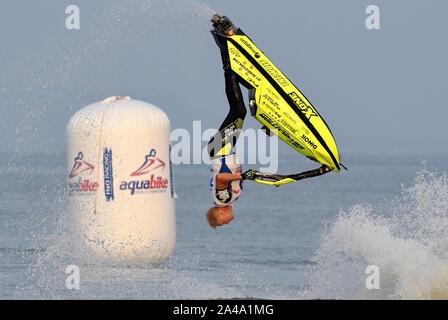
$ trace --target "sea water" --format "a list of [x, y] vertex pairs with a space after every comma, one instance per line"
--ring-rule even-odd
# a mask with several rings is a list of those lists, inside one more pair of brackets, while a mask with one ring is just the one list
[[[297, 299], [331, 298], [342, 299], [427, 299], [435, 297], [435, 291], [446, 292], [448, 215], [448, 176], [444, 172], [448, 157], [376, 156], [345, 156], [349, 170], [299, 182], [277, 188], [246, 182], [244, 194], [235, 205], [235, 221], [214, 231], [206, 224], [205, 213], [211, 203], [208, 187], [209, 171], [205, 165], [177, 165], [175, 171], [178, 242], [175, 253], [166, 263], [157, 267], [142, 265], [119, 265], [80, 253], [81, 245], [73, 242], [69, 213], [64, 208], [67, 197], [65, 191], [66, 175], [64, 154], [35, 154], [25, 155], [0, 154], [0, 298], [27, 299], [31, 298], [58, 299], [63, 298], [178, 299], [240, 298]], [[366, 267], [375, 264], [380, 270], [380, 289], [366, 290]], [[76, 265], [80, 272], [80, 290], [66, 288], [66, 267]], [[297, 168], [297, 157], [280, 160], [280, 168]]]
[[[123, 46], [136, 44], [150, 34], [164, 35], [164, 30], [172, 25], [177, 34], [185, 31], [190, 24], [197, 24], [196, 31], [206, 33], [210, 27], [209, 18], [215, 12], [207, 6], [193, 0], [130, 0], [113, 2], [96, 15], [96, 23], [85, 30], [82, 39], [62, 40], [64, 49], [56, 57], [32, 48], [12, 57], [5, 77], [1, 79], [2, 102], [0, 108], [2, 115], [8, 114], [12, 107], [21, 112], [21, 120], [15, 130], [17, 137], [13, 148], [18, 154], [0, 153], [0, 299], [62, 299], [66, 298], [135, 299], [205, 299], [210, 298], [329, 299], [425, 299], [447, 297], [448, 176], [445, 172], [448, 156], [376, 155], [344, 154], [344, 163], [350, 169], [276, 188], [247, 182], [242, 196], [234, 207], [235, 219], [229, 225], [213, 230], [206, 224], [205, 213], [211, 204], [209, 189], [209, 169], [204, 165], [175, 165], [175, 175], [178, 241], [176, 251], [167, 262], [157, 267], [142, 265], [117, 265], [107, 260], [103, 261], [85, 252], [73, 233], [67, 206], [65, 153], [29, 153], [43, 145], [59, 145], [63, 136], [59, 130], [51, 139], [43, 139], [36, 125], [39, 121], [58, 122], [62, 118], [61, 105], [74, 110], [79, 107], [78, 102], [68, 103], [67, 98], [80, 97], [90, 102], [92, 92], [75, 85], [77, 72]], [[281, 174], [316, 168], [294, 152], [287, 155], [281, 154], [279, 166]], [[379, 289], [366, 289], [366, 268], [373, 265], [379, 269]], [[68, 266], [77, 266], [80, 273], [80, 289], [70, 289], [66, 286]], [[29, 78], [29, 70], [16, 71], [22, 60], [32, 60], [37, 56], [40, 63]], [[21, 86], [8, 86], [11, 81]]]

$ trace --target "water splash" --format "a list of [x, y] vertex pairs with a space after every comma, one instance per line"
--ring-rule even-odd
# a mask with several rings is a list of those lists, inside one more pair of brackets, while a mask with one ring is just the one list
[[114, 67], [104, 63], [104, 56], [110, 56], [113, 51], [129, 47], [133, 44], [152, 35], [165, 30], [167, 26], [176, 30], [177, 36], [193, 26], [199, 26], [205, 30], [209, 29], [209, 19], [215, 12], [206, 5], [194, 0], [127, 0], [123, 1], [110, 0], [95, 17], [94, 21], [89, 21], [88, 27], [81, 27], [82, 37], [64, 37], [48, 40], [44, 46], [14, 53], [4, 64], [3, 74], [9, 76], [0, 78], [0, 115], [11, 115], [0, 117], [0, 127], [12, 127], [11, 121], [14, 121], [15, 141], [15, 151], [18, 153], [32, 150], [36, 151], [36, 144], [42, 148], [50, 146], [56, 151], [61, 143], [61, 135], [47, 135], [39, 128], [51, 118], [64, 118], [61, 104], [68, 110], [79, 107], [80, 101], [86, 101], [91, 93], [88, 88], [80, 86], [80, 76], [89, 66], [100, 70]]
[[[310, 298], [373, 299], [448, 299], [448, 175], [433, 173], [424, 169], [418, 173], [413, 186], [404, 189], [400, 197], [376, 210], [370, 205], [356, 205], [347, 212], [340, 212], [336, 219], [328, 224], [322, 237], [321, 244], [313, 258], [316, 263], [309, 271], [308, 277], [312, 288], [305, 295]], [[366, 290], [365, 283], [367, 276], [365, 270], [368, 265], [377, 265], [380, 271], [380, 290]]]

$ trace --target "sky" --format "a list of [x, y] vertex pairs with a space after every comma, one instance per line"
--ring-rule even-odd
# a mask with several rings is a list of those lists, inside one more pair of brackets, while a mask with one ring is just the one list
[[[193, 120], [202, 120], [202, 129], [219, 127], [228, 110], [219, 51], [210, 34], [209, 17], [214, 11], [229, 16], [304, 93], [323, 116], [333, 132], [341, 154], [408, 154], [412, 155], [447, 154], [448, 136], [444, 133], [448, 111], [444, 94], [448, 91], [447, 73], [448, 45], [446, 41], [448, 1], [312, 0], [246, 1], [190, 0], [57, 0], [3, 0], [0, 12], [0, 152], [65, 152], [65, 128], [70, 117], [84, 106], [114, 95], [128, 96], [155, 104], [168, 114], [173, 128], [184, 128], [191, 131]], [[380, 30], [370, 30], [365, 27], [366, 9], [371, 4], [380, 8]], [[80, 30], [66, 30], [67, 5], [77, 5], [80, 9]], [[258, 128], [259, 124], [248, 116], [244, 126]]]

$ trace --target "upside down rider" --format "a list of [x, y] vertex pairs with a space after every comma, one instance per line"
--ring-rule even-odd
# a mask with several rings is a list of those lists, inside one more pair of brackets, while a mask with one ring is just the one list
[[225, 80], [225, 89], [230, 109], [226, 117], [215, 136], [212, 137], [208, 145], [208, 151], [212, 162], [211, 167], [212, 176], [210, 183], [210, 189], [213, 200], [213, 206], [208, 211], [206, 215], [207, 220], [211, 227], [215, 228], [224, 224], [228, 224], [234, 217], [232, 206], [242, 193], [244, 180], [266, 179], [276, 181], [287, 179], [299, 180], [322, 175], [334, 169], [330, 166], [324, 165], [320, 168], [288, 176], [271, 174], [265, 174], [251, 170], [249, 170], [243, 173], [241, 165], [234, 148], [243, 126], [244, 119], [246, 115], [246, 109], [239, 84], [251, 89], [245, 82], [245, 81], [231, 70], [230, 59], [227, 48], [227, 37], [241, 32], [239, 28], [236, 28], [228, 18], [215, 15], [211, 20], [214, 28], [211, 32], [219, 48], [220, 48]]

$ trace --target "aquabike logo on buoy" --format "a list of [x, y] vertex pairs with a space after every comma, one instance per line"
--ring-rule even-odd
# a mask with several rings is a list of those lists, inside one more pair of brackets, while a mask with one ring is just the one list
[[[80, 193], [96, 192], [99, 184], [95, 181], [91, 181], [91, 176], [95, 169], [95, 167], [85, 160], [83, 152], [79, 152], [77, 156], [74, 159], [74, 165], [69, 175], [70, 182], [68, 183], [69, 191], [70, 196], [73, 192]], [[71, 179], [76, 179], [75, 182]]]
[[151, 173], [150, 177], [146, 179], [142, 180], [138, 180], [124, 181], [120, 183], [120, 190], [123, 191], [127, 190], [130, 191], [130, 194], [150, 192], [152, 193], [157, 192], [165, 192], [169, 185], [168, 179], [162, 176], [152, 173], [157, 171], [161, 172], [165, 171], [165, 162], [160, 159], [156, 156], [156, 150], [152, 149], [149, 154], [145, 156], [145, 159], [142, 165], [136, 170], [129, 175], [132, 177], [141, 177], [147, 175]]

